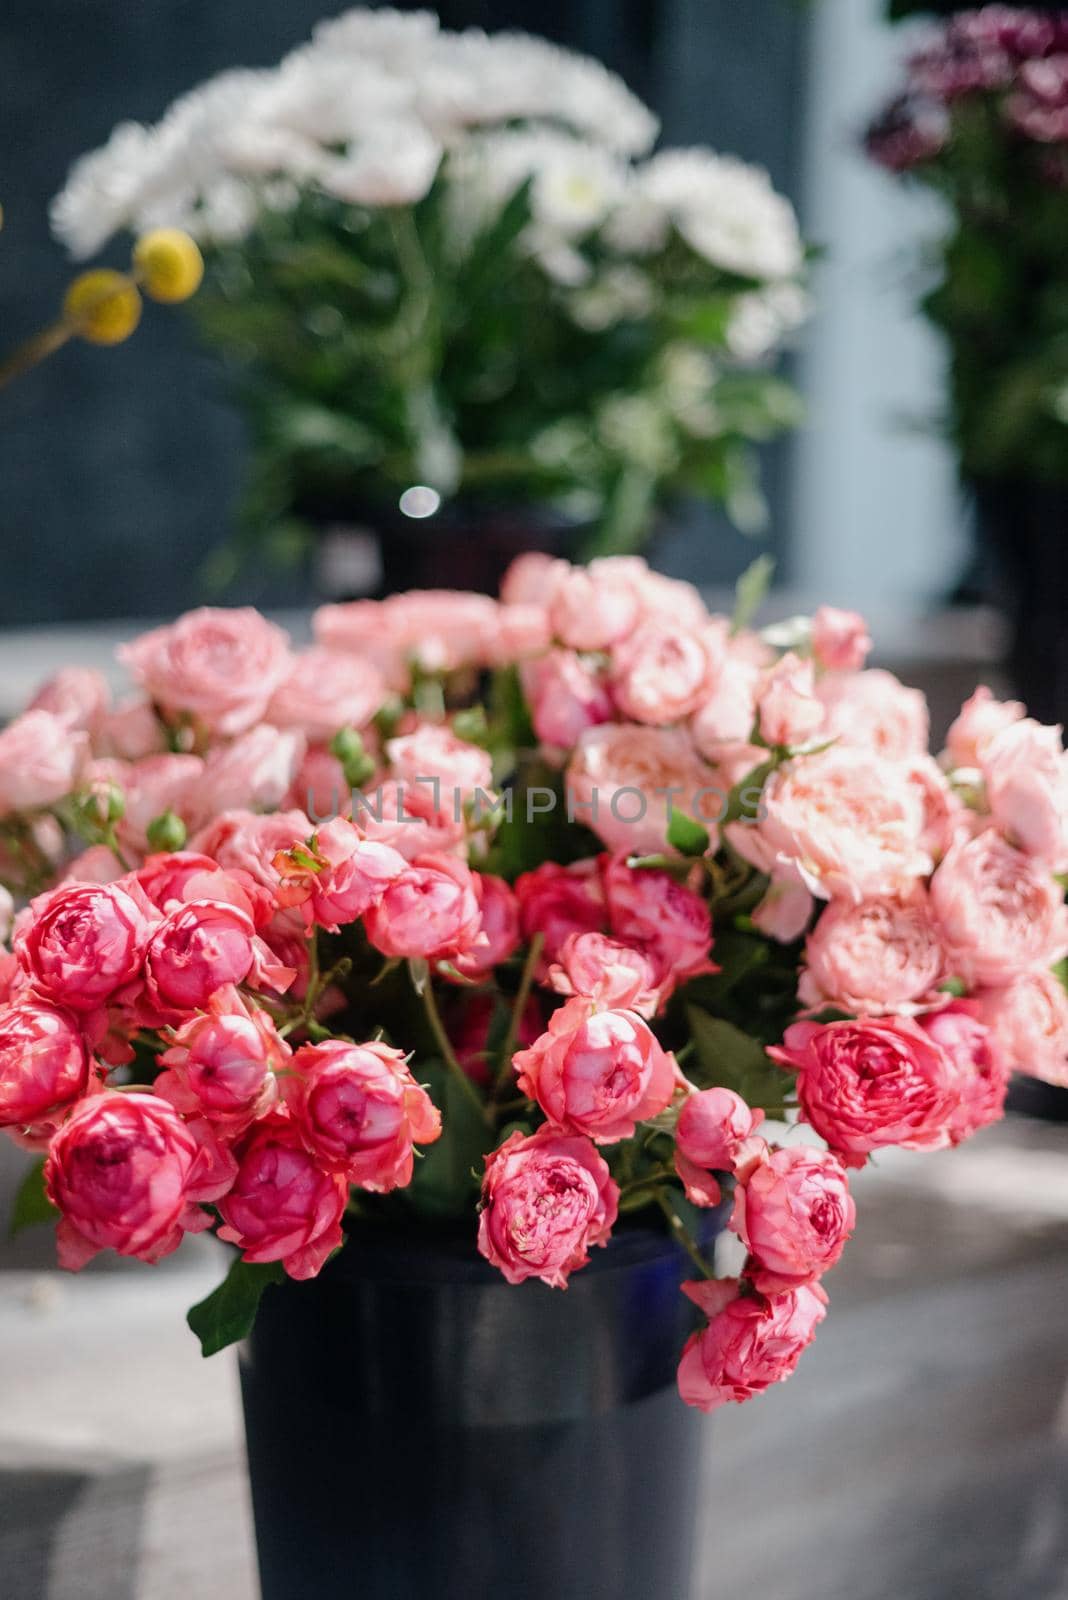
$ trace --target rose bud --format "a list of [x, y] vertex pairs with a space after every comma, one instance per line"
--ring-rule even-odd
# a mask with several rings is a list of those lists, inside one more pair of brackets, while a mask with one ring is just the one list
[[284, 1081], [285, 1100], [308, 1150], [324, 1170], [344, 1176], [347, 1182], [380, 1194], [410, 1184], [413, 1171], [413, 1144], [432, 1144], [441, 1134], [441, 1116], [427, 1093], [413, 1078], [402, 1052], [377, 1041], [358, 1046], [339, 1039], [303, 1046], [293, 1058], [294, 1075]]
[[957, 1001], [941, 1010], [932, 1012], [919, 1019], [919, 1027], [944, 1050], [957, 1072], [961, 1098], [949, 1126], [950, 1141], [955, 1145], [1002, 1117], [1011, 1073], [1010, 1063], [991, 1027], [983, 1020], [980, 1005], [974, 1002]]
[[813, 1282], [837, 1263], [855, 1224], [855, 1208], [844, 1167], [832, 1153], [805, 1146], [775, 1148], [764, 1145], [739, 1170], [733, 1210], [729, 1226], [743, 1240], [752, 1257], [745, 1274], [761, 1293], [772, 1295]]
[[22, 1127], [42, 1122], [66, 1109], [86, 1093], [90, 1078], [90, 1059], [75, 1017], [50, 1004], [29, 997], [0, 1009], [0, 1127]]
[[387, 887], [407, 869], [405, 859], [389, 845], [364, 839], [354, 825], [344, 818], [336, 818], [315, 832], [307, 843], [297, 844], [275, 856], [274, 865], [282, 880], [277, 900], [284, 906], [299, 906], [307, 926], [316, 925], [336, 934], [342, 925], [353, 923], [380, 900]]
[[470, 868], [456, 858], [442, 855], [426, 855], [417, 857], [390, 885], [366, 914], [365, 927], [371, 944], [387, 957], [451, 959], [470, 950], [480, 938], [481, 912]]
[[195, 1202], [215, 1200], [232, 1179], [232, 1171], [196, 1139], [171, 1106], [154, 1095], [113, 1092], [92, 1096], [77, 1107], [53, 1138], [45, 1165], [45, 1184], [49, 1198], [62, 1214], [57, 1233], [60, 1266], [76, 1271], [99, 1251], [110, 1247], [119, 1254], [154, 1263], [177, 1248], [185, 1231], [201, 1231], [210, 1226], [210, 1216]]
[[710, 1318], [708, 1325], [686, 1342], [678, 1371], [678, 1391], [686, 1403], [708, 1413], [728, 1402], [744, 1402], [790, 1376], [826, 1314], [827, 1296], [817, 1283], [768, 1298], [758, 1294], [739, 1296], [737, 1280], [707, 1281], [683, 1284], [684, 1291]]
[[619, 1191], [603, 1158], [586, 1137], [569, 1137], [545, 1125], [529, 1138], [516, 1131], [496, 1150], [486, 1156], [478, 1239], [479, 1252], [513, 1285], [535, 1276], [553, 1288], [566, 1288], [569, 1274], [587, 1264], [589, 1247], [606, 1244], [617, 1215]]
[[544, 940], [539, 975], [543, 975], [550, 964], [559, 960], [564, 942], [574, 933], [607, 930], [607, 914], [597, 859], [588, 859], [565, 866], [550, 862], [520, 876], [515, 882], [514, 889], [519, 906], [522, 931], [528, 942], [539, 932]]
[[566, 1003], [550, 1019], [548, 1030], [529, 1049], [517, 1052], [513, 1059], [520, 1090], [538, 1103], [550, 1121], [566, 1131], [587, 1134], [600, 1144], [631, 1137], [638, 1122], [656, 1116], [668, 1106], [675, 1091], [677, 1068], [673, 1056], [665, 1052], [644, 1021], [634, 1013], [622, 1011], [594, 1011], [589, 1001], [580, 997]]
[[150, 926], [144, 908], [125, 888], [117, 884], [75, 884], [58, 888], [32, 901], [15, 937], [15, 951], [32, 987], [44, 996], [77, 1011], [96, 1010], [139, 975]]
[[675, 1165], [689, 1201], [700, 1206], [717, 1206], [721, 1198], [720, 1186], [711, 1174], [717, 1171], [730, 1173], [734, 1171], [747, 1145], [764, 1119], [764, 1111], [750, 1108], [738, 1094], [724, 1087], [713, 1087], [690, 1094], [680, 1112], [675, 1131]]
[[250, 976], [258, 955], [253, 920], [237, 906], [211, 901], [197, 901], [184, 904], [171, 911], [156, 928], [146, 951], [145, 968], [149, 997], [164, 1010], [192, 1011], [205, 1008], [216, 991], [230, 984], [239, 984]]
[[569, 935], [562, 948], [559, 961], [549, 968], [546, 981], [559, 993], [570, 996], [584, 996], [601, 1008], [634, 1010], [644, 1017], [654, 1017], [660, 1006], [662, 997], [658, 981], [658, 970], [649, 956], [642, 951], [596, 932]]
[[343, 1243], [341, 1221], [347, 1201], [348, 1187], [343, 1177], [323, 1172], [303, 1144], [298, 1127], [288, 1118], [275, 1114], [252, 1128], [237, 1150], [239, 1169], [232, 1189], [217, 1205], [224, 1222], [218, 1237], [239, 1247], [247, 1263], [280, 1261], [288, 1275], [299, 1280], [317, 1276], [331, 1253]]
[[797, 1092], [803, 1117], [848, 1167], [862, 1167], [871, 1151], [891, 1145], [912, 1149], [936, 1149], [950, 1144], [950, 1125], [960, 1103], [960, 1085], [949, 1055], [911, 1020], [860, 1018], [822, 1025], [800, 1021], [787, 1029], [782, 1047], [768, 1048], [770, 1057], [797, 1071]]
[[243, 1131], [254, 1119], [264, 1116], [277, 1096], [274, 1072], [287, 1066], [291, 1052], [264, 1011], [246, 1005], [237, 990], [229, 986], [211, 996], [206, 1011], [195, 1016], [175, 1031], [171, 1047], [158, 1058], [163, 1070], [154, 1085], [154, 1091], [184, 1115], [204, 1118], [217, 1134], [231, 1136]]
[[757, 702], [760, 735], [767, 745], [775, 747], [796, 747], [806, 744], [818, 731], [824, 720], [825, 712], [822, 703], [816, 698], [813, 665], [788, 651], [765, 675], [758, 690]]
[[[483, 937], [468, 950], [452, 959], [450, 964], [464, 978], [475, 982], [489, 975], [496, 966], [507, 960], [515, 953], [520, 941], [518, 904], [512, 890], [504, 880], [493, 875], [473, 873], [474, 886], [480, 909], [480, 932]], [[446, 969], [444, 976], [450, 975]]]
[[812, 649], [817, 664], [825, 670], [852, 671], [862, 668], [872, 644], [864, 618], [857, 613], [822, 605], [814, 614], [812, 628]]

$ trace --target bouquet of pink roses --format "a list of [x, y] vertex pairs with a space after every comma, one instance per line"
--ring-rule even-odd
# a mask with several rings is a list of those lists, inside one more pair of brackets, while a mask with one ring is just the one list
[[[501, 598], [421, 592], [321, 609], [307, 651], [253, 610], [200, 610], [121, 650], [137, 693], [116, 705], [95, 673], [62, 671], [0, 736], [0, 861], [15, 911], [10, 953], [0, 957], [0, 1126], [41, 1156], [20, 1193], [17, 1220], [56, 1219], [61, 1264], [76, 1269], [103, 1248], [156, 1263], [188, 1233], [213, 1228], [240, 1252], [224, 1286], [190, 1314], [208, 1352], [246, 1333], [266, 1283], [316, 1276], [350, 1231], [466, 1217], [480, 1252], [514, 1284], [536, 1277], [557, 1290], [631, 1217], [660, 1218], [695, 1262], [687, 1292], [706, 1319], [681, 1356], [681, 1395], [706, 1411], [787, 1377], [826, 1312], [822, 1278], [836, 1263], [855, 1223], [847, 1172], [887, 1145], [930, 1150], [957, 1143], [1000, 1115], [1011, 1067], [1068, 1082], [1068, 1003], [1057, 966], [1068, 950], [1062, 874], [1068, 866], [1068, 773], [1059, 735], [979, 689], [954, 724], [941, 762], [930, 757], [924, 697], [863, 662], [870, 643], [860, 617], [830, 609], [766, 635], [708, 613], [697, 591], [623, 557], [581, 568], [531, 555], [511, 569]], [[729, 1224], [746, 1252], [739, 1275], [718, 1280], [706, 1255], [701, 1215], [723, 1204], [721, 1184], [734, 1192]], [[793, 1121], [808, 1123], [820, 1144], [796, 1142]]]

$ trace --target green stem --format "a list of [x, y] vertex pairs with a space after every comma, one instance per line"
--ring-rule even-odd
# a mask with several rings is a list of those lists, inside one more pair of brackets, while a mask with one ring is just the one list
[[484, 1102], [473, 1082], [464, 1071], [456, 1056], [440, 1016], [429, 975], [422, 987], [422, 998], [428, 1022], [447, 1069], [452, 1073], [468, 1099], [477, 1110], [480, 1116], [488, 1122], [492, 1122], [492, 1111]]
[[544, 933], [538, 932], [533, 936], [521, 976], [506, 1034], [501, 1047], [498, 1075], [494, 1088], [495, 1100], [513, 1080], [512, 1063], [523, 1015], [529, 1000], [535, 973], [544, 945]]
[[715, 1272], [707, 1262], [664, 1191], [658, 1190], [656, 1196], [657, 1202], [667, 1221], [673, 1237], [683, 1248], [704, 1278], [715, 1278]]

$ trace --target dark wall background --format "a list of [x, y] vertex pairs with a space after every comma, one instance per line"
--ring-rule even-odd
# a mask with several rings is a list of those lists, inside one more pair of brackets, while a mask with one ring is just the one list
[[[150, 306], [130, 342], [111, 351], [72, 346], [0, 394], [0, 545], [5, 581], [0, 591], [0, 624], [170, 612], [206, 599], [198, 571], [206, 553], [225, 537], [240, 482], [242, 435], [212, 360], [200, 350], [180, 310]], [[227, 66], [270, 64], [303, 38], [321, 15], [346, 8], [318, 0], [4, 0], [0, 20], [0, 348], [8, 348], [52, 317], [72, 269], [47, 229], [47, 205], [77, 154], [102, 142], [118, 120], [155, 120], [177, 93]], [[446, 26], [525, 27], [601, 56], [661, 113], [667, 143], [705, 142], [767, 165], [779, 187], [796, 194], [804, 36], [803, 8], [786, 0], [453, 0], [443, 0], [439, 12]], [[677, 524], [658, 553], [659, 564], [706, 581], [728, 579], [753, 557], [755, 546], [703, 509]], [[226, 598], [295, 603], [304, 597], [299, 579], [251, 570]], [[790, 450], [786, 445], [767, 454], [775, 548], [788, 538], [784, 514]], [[117, 242], [103, 258], [124, 265], [126, 248]]]

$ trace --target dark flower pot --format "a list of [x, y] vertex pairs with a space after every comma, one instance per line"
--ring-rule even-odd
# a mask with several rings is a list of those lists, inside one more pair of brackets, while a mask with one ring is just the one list
[[624, 1228], [561, 1293], [533, 1281], [513, 1288], [473, 1252], [469, 1238], [356, 1234], [316, 1282], [269, 1287], [240, 1361], [263, 1600], [473, 1600], [500, 1594], [515, 1600], [685, 1600], [689, 1594], [701, 1447], [708, 1422], [678, 1399], [674, 1371], [695, 1314], [678, 1287], [694, 1270], [675, 1245], [657, 1231]]

